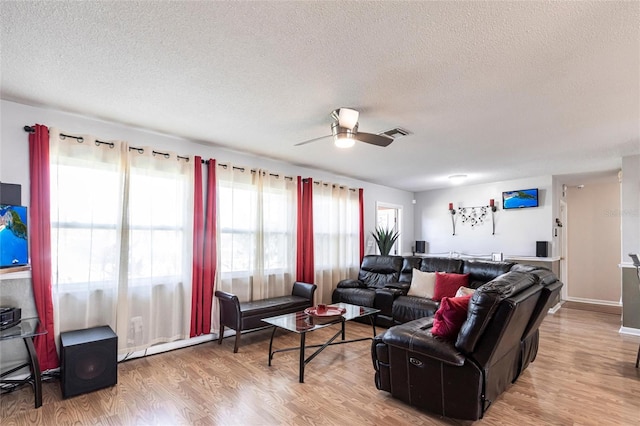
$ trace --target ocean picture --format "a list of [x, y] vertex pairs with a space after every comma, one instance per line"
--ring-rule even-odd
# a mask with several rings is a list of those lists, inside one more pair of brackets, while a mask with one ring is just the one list
[[531, 207], [538, 207], [538, 189], [527, 189], [523, 190], [519, 190], [513, 191], [503, 192], [503, 208], [506, 209], [522, 208]]
[[27, 207], [22, 206], [4, 205], [0, 205], [0, 268], [25, 265], [29, 264], [28, 263]]

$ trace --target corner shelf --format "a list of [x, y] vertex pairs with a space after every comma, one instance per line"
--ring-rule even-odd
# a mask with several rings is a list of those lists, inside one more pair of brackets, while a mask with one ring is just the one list
[[22, 266], [4, 268], [0, 269], [0, 280], [9, 279], [14, 279], [31, 278], [31, 265], [24, 265]]

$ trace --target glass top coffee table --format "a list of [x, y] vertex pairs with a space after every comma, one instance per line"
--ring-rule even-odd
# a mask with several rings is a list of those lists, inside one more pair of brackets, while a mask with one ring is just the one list
[[[13, 326], [0, 331], [0, 342], [7, 340], [18, 338], [22, 338], [26, 347], [28, 356], [28, 361], [20, 365], [0, 374], [0, 384], [11, 384], [18, 385], [26, 383], [32, 384], [34, 389], [34, 400], [35, 408], [39, 408], [42, 404], [42, 384], [40, 366], [37, 354], [33, 341], [34, 337], [48, 333], [45, 329], [39, 329], [39, 319], [35, 317], [33, 318], [22, 318], [20, 322]], [[5, 376], [12, 374], [27, 366], [30, 368], [31, 374], [23, 379], [4, 379]]]
[[[273, 326], [269, 347], [269, 356], [268, 365], [271, 366], [271, 362], [275, 353], [297, 350], [300, 350], [299, 367], [299, 382], [304, 383], [304, 375], [305, 365], [313, 359], [328, 346], [367, 340], [372, 340], [372, 338], [362, 338], [346, 340], [345, 326], [346, 322], [357, 318], [368, 317], [373, 329], [373, 338], [376, 334], [375, 323], [375, 316], [380, 310], [373, 308], [360, 306], [343, 303], [328, 305], [327, 308], [342, 308], [346, 311], [341, 315], [329, 318], [318, 317], [304, 312], [299, 312], [271, 317], [261, 320]], [[341, 325], [340, 330], [324, 344], [306, 346], [305, 341], [306, 333], [337, 324]], [[277, 328], [300, 334], [300, 346], [273, 350], [273, 340]], [[319, 348], [306, 359], [305, 352], [306, 348]], [[342, 340], [334, 342], [340, 335]]]

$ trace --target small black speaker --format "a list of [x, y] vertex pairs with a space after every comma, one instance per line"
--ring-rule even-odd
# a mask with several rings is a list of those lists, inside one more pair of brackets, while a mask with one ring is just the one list
[[21, 185], [17, 184], [0, 183], [0, 204], [7, 205], [14, 205], [18, 206], [22, 205], [21, 200]]
[[416, 253], [425, 253], [426, 247], [425, 241], [416, 241], [415, 244], [415, 249]]
[[545, 241], [537, 241], [536, 244], [536, 256], [539, 257], [548, 257], [549, 253], [549, 242]]
[[88, 329], [60, 333], [61, 355], [61, 367], [60, 372], [63, 399], [115, 385], [117, 381], [117, 336], [109, 326], [102, 326]]

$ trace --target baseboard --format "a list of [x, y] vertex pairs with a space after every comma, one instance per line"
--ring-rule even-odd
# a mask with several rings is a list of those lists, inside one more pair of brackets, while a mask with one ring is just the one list
[[621, 302], [619, 301], [609, 301], [597, 299], [582, 298], [576, 297], [567, 297], [564, 301], [570, 302], [574, 302], [590, 304], [596, 305], [611, 306], [621, 306]]
[[636, 328], [626, 327], [622, 326], [619, 331], [619, 334], [632, 335], [636, 336], [640, 336], [640, 329]]
[[[151, 346], [146, 350], [139, 351], [124, 355], [118, 355], [118, 363], [123, 361], [161, 353], [196, 345], [217, 340], [219, 336], [216, 334], [209, 334], [168, 343]], [[5, 379], [17, 380], [21, 380], [30, 376], [30, 373], [15, 373], [17, 374], [8, 375]], [[59, 366], [58, 368], [47, 370], [47, 372], [52, 372], [59, 371]], [[231, 336], [236, 333], [232, 330]], [[226, 337], [229, 333], [225, 333]]]
[[620, 315], [622, 314], [622, 307], [619, 302], [599, 301], [599, 300], [576, 298], [569, 298], [564, 301], [563, 308], [582, 310], [611, 314]]
[[191, 346], [215, 340], [218, 338], [217, 334], [209, 334], [196, 337], [152, 346], [147, 349], [124, 355], [118, 355], [118, 362], [160, 353], [166, 352]]

